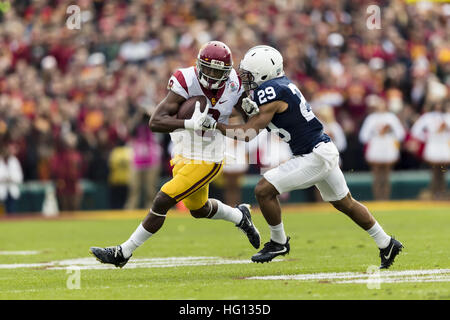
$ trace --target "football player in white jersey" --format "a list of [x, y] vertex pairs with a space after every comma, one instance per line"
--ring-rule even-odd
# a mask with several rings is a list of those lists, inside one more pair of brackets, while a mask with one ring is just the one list
[[[117, 267], [123, 267], [128, 261], [134, 250], [142, 244], [162, 227], [168, 210], [178, 202], [183, 201], [193, 217], [225, 220], [234, 223], [239, 230], [243, 231], [254, 248], [260, 248], [260, 234], [251, 221], [250, 206], [244, 203], [233, 208], [215, 199], [208, 199], [208, 185], [222, 171], [224, 154], [224, 136], [219, 132], [215, 132], [214, 136], [202, 139], [203, 135], [197, 132], [208, 125], [211, 118], [220, 123], [227, 123], [234, 107], [245, 117], [245, 113], [240, 108], [243, 96], [243, 91], [239, 77], [233, 67], [231, 50], [224, 43], [217, 41], [210, 41], [199, 50], [196, 66], [178, 69], [169, 80], [167, 96], [160, 102], [152, 116], [149, 124], [152, 131], [170, 133], [174, 146], [174, 156], [171, 161], [173, 178], [162, 186], [153, 203], [151, 210], [129, 239], [120, 245], [106, 248], [91, 247], [91, 252], [100, 262], [113, 264]], [[191, 119], [179, 119], [175, 117], [181, 105], [188, 99], [195, 96], [205, 96], [209, 104], [201, 113], [199, 102], [196, 103], [194, 113]]]

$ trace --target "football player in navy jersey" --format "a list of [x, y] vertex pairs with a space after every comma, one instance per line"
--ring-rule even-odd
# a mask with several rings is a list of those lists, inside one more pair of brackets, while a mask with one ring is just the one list
[[330, 138], [323, 131], [323, 125], [315, 116], [310, 106], [296, 85], [284, 75], [282, 55], [275, 49], [268, 46], [255, 46], [248, 51], [241, 62], [239, 71], [242, 82], [249, 96], [243, 99], [242, 107], [249, 117], [244, 125], [226, 125], [217, 123], [212, 119], [203, 123], [203, 130], [218, 129], [224, 134], [235, 139], [248, 141], [255, 137], [259, 131], [265, 128], [273, 133], [278, 134], [282, 140], [288, 143], [294, 155], [291, 159], [266, 172], [255, 188], [255, 195], [270, 229], [271, 238], [258, 253], [251, 257], [254, 262], [268, 262], [280, 255], [284, 255], [290, 252], [289, 238], [285, 233], [281, 215], [281, 209], [278, 197], [281, 193], [316, 186], [324, 201], [330, 202], [334, 207], [348, 216], [374, 239], [380, 251], [381, 264], [380, 268], [389, 268], [403, 247], [400, 242], [387, 234], [364, 205], [352, 198], [339, 165], [339, 152]]

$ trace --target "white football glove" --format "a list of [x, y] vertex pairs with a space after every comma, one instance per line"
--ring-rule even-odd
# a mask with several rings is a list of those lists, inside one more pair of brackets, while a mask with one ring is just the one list
[[251, 100], [251, 99], [247, 97], [242, 100], [242, 108], [247, 115], [248, 116], [250, 117], [255, 115], [259, 113], [259, 109], [257, 103]]
[[191, 118], [189, 119], [184, 120], [184, 125], [185, 129], [194, 130], [202, 130], [204, 121], [208, 115], [207, 115], [209, 108], [209, 102], [207, 105], [204, 111], [202, 113], [200, 110], [200, 103], [198, 100], [195, 104], [195, 109], [193, 114]]
[[209, 130], [213, 130], [215, 129], [217, 125], [217, 121], [212, 117], [209, 115], [207, 115], [202, 124], [202, 128], [204, 131]]

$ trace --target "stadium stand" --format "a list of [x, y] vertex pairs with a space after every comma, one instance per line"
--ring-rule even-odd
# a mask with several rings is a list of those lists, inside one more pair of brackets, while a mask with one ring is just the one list
[[[74, 149], [68, 161], [74, 166], [71, 178], [73, 194], [81, 190], [81, 200], [70, 202], [68, 209], [91, 209], [112, 207], [108, 200], [108, 161], [111, 151], [123, 142], [130, 142], [134, 128], [132, 119], [144, 108], [149, 113], [165, 95], [167, 82], [173, 70], [193, 64], [200, 45], [210, 40], [219, 40], [228, 44], [233, 53], [235, 68], [249, 47], [263, 43], [276, 47], [283, 53], [286, 74], [296, 82], [317, 113], [324, 106], [331, 107], [335, 118], [345, 134], [346, 146], [341, 152], [343, 169], [348, 175], [350, 189], [362, 200], [371, 199], [371, 177], [364, 155], [365, 147], [358, 139], [361, 123], [372, 111], [367, 98], [372, 95], [383, 99], [390, 111], [396, 114], [408, 134], [400, 147], [400, 157], [391, 175], [393, 199], [417, 198], [420, 190], [430, 185], [429, 165], [421, 158], [425, 142], [411, 135], [410, 129], [419, 117], [439, 105], [444, 115], [450, 112], [449, 92], [450, 80], [450, 4], [408, 1], [371, 1], [382, 9], [381, 28], [367, 28], [368, 13], [362, 1], [292, 1], [220, 1], [204, 0], [182, 1], [141, 0], [77, 1], [80, 12], [80, 28], [69, 28], [67, 8], [73, 3], [67, 0], [17, 0], [6, 10], [0, 10], [0, 143], [14, 151], [22, 167], [24, 182], [16, 211], [41, 211], [45, 184], [53, 180], [55, 187], [61, 186], [61, 179], [55, 176], [54, 157], [62, 153], [69, 135], [74, 135]], [[161, 184], [169, 173], [169, 136], [156, 135], [154, 140], [161, 144]], [[245, 178], [243, 199], [249, 198], [254, 184], [254, 175]], [[309, 201], [313, 199], [306, 193], [291, 197], [289, 201]], [[444, 123], [440, 130], [449, 137], [450, 125]], [[260, 168], [254, 165], [249, 168], [248, 174], [256, 174]], [[438, 198], [448, 199], [448, 193], [443, 192]], [[441, 165], [445, 175], [448, 162]]]

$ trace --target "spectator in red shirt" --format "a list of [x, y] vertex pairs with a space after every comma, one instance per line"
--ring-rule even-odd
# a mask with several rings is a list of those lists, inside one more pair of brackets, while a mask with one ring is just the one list
[[75, 211], [80, 209], [80, 207], [82, 192], [80, 184], [82, 163], [81, 154], [76, 150], [77, 142], [77, 136], [71, 133], [67, 133], [61, 140], [61, 146], [52, 159], [51, 163], [52, 173], [52, 177], [55, 182], [59, 206], [62, 211]]

